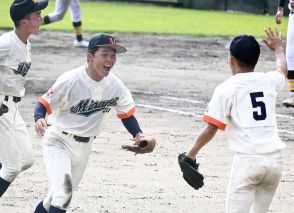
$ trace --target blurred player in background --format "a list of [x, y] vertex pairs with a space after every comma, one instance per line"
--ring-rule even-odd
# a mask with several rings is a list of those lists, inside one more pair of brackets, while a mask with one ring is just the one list
[[74, 41], [74, 46], [77, 47], [88, 47], [88, 42], [83, 39], [82, 30], [81, 11], [80, 4], [79, 0], [56, 0], [55, 5], [55, 11], [52, 13], [47, 14], [49, 15], [44, 16], [44, 24], [49, 24], [57, 21], [62, 20], [68, 8], [70, 8], [70, 10], [72, 22], [76, 36], [76, 38]]
[[28, 39], [30, 35], [38, 35], [40, 31], [40, 27], [43, 21], [40, 11], [47, 7], [49, 1], [42, 1], [36, 2], [32, 0], [14, 0], [10, 8], [10, 16], [15, 25], [15, 29], [9, 32], [3, 34], [0, 38], [0, 125], [0, 160], [1, 164], [0, 177], [0, 197], [4, 194], [10, 185], [20, 173], [30, 168], [33, 164], [33, 149], [30, 137], [24, 121], [19, 112], [19, 103], [25, 94], [25, 90], [24, 86], [26, 81], [26, 75], [31, 66], [31, 45]]
[[[294, 107], [294, 0], [290, 0], [288, 6], [290, 10], [288, 26], [287, 35], [286, 53], [286, 57], [288, 69], [288, 85], [290, 92], [290, 97], [283, 101], [283, 105], [287, 107]], [[284, 7], [286, 0], [279, 0], [279, 4], [275, 18], [277, 24], [280, 24], [281, 22], [282, 17], [284, 13]]]

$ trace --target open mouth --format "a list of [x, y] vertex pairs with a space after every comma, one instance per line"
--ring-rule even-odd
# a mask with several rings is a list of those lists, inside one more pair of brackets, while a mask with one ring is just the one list
[[104, 70], [107, 72], [109, 72], [111, 68], [110, 66], [104, 66]]

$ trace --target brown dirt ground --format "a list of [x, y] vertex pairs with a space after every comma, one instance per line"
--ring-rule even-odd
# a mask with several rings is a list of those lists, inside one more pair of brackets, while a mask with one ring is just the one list
[[[120, 149], [121, 144], [128, 143], [130, 136], [124, 129], [120, 121], [114, 115], [108, 123], [103, 133], [95, 140], [87, 169], [81, 182], [74, 194], [69, 212], [95, 213], [100, 212], [115, 212], [119, 213], [142, 212], [178, 213], [182, 212], [213, 213], [224, 212], [226, 190], [229, 174], [232, 155], [228, 149], [225, 133], [219, 132], [210, 144], [201, 150], [197, 161], [201, 164], [200, 170], [205, 176], [205, 185], [201, 190], [195, 191], [184, 182], [177, 164], [177, 155], [181, 152], [186, 151], [192, 146], [198, 133], [205, 125], [200, 118], [194, 115], [184, 115], [184, 112], [202, 115], [215, 87], [231, 75], [229, 68], [226, 62], [228, 53], [224, 46], [231, 38], [205, 38], [180, 36], [125, 34], [115, 34], [121, 44], [127, 47], [128, 53], [117, 56], [117, 63], [113, 71], [133, 93], [134, 99], [138, 105], [136, 116], [144, 132], [152, 135], [158, 140], [158, 145], [154, 153], [143, 155], [134, 155]], [[33, 127], [33, 107], [39, 96], [49, 88], [53, 81], [62, 73], [74, 67], [82, 65], [86, 62], [85, 49], [78, 49], [73, 47], [73, 33], [42, 32], [41, 36], [31, 38], [32, 48], [32, 68], [28, 76], [27, 94], [22, 103], [21, 112], [27, 124], [34, 146], [35, 165], [20, 175], [1, 199], [0, 206], [0, 212], [15, 213], [26, 212], [31, 213], [39, 201], [44, 198], [48, 185], [47, 178], [42, 158], [42, 138], [36, 136]], [[293, 155], [294, 149], [292, 124], [294, 124], [293, 115], [293, 110], [282, 107], [281, 102], [288, 95], [286, 87], [280, 94], [277, 103], [277, 113], [287, 116], [277, 118], [279, 129], [283, 130], [280, 134], [282, 138], [287, 144], [287, 148], [283, 150], [284, 164], [282, 179], [269, 211], [277, 213], [286, 213], [293, 212], [294, 192], [294, 161]], [[274, 55], [263, 46], [261, 56], [256, 69], [260, 71], [269, 71], [275, 69], [275, 62]], [[157, 109], [151, 108], [145, 105], [162, 107]], [[90, 38], [92, 34], [85, 34], [85, 38]]]

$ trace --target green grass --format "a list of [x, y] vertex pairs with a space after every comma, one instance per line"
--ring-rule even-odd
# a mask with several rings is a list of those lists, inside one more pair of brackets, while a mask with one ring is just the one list
[[[133, 33], [177, 34], [182, 35], [207, 36], [233, 36], [239, 34], [251, 34], [259, 37], [264, 36], [264, 28], [268, 26], [277, 27], [285, 37], [287, 26], [288, 18], [284, 17], [282, 25], [276, 26], [273, 16], [263, 15], [258, 15], [239, 13], [234, 13], [211, 11], [207, 11], [150, 5], [110, 2], [81, 2], [83, 27], [84, 31], [89, 32], [110, 32]], [[8, 29], [13, 27], [9, 14], [9, 6], [12, 0], [0, 0], [0, 28]], [[46, 26], [42, 26], [42, 30], [73, 31], [72, 27], [69, 10], [63, 20]], [[49, 0], [49, 6], [41, 13], [44, 15], [54, 10], [55, 0]]]

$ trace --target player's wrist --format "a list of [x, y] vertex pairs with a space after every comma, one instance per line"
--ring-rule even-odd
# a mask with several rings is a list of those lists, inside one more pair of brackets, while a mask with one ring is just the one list
[[134, 138], [139, 138], [144, 137], [144, 134], [142, 132], [138, 132], [135, 136]]

